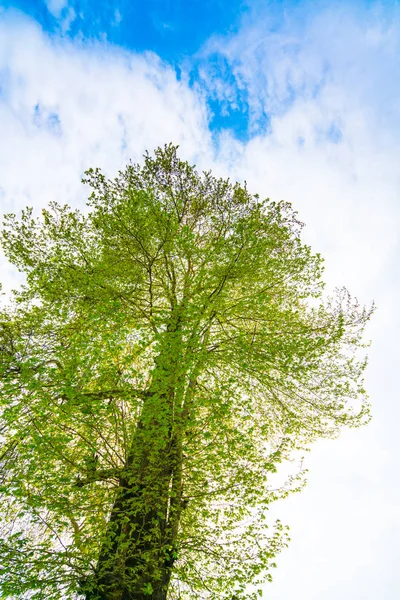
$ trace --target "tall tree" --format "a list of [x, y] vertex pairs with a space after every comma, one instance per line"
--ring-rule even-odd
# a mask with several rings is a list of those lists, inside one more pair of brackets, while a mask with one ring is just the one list
[[[258, 597], [256, 587], [269, 577], [275, 556], [287, 542], [286, 530], [278, 521], [270, 534], [265, 521], [269, 503], [288, 494], [289, 487], [274, 491], [270, 478], [281, 461], [319, 437], [335, 436], [342, 425], [359, 426], [370, 418], [362, 378], [366, 360], [359, 355], [364, 327], [374, 309], [361, 308], [344, 289], [323, 301], [322, 258], [300, 240], [302, 226], [288, 203], [261, 200], [242, 185], [201, 173], [177, 157], [177, 148], [171, 145], [145, 156], [143, 165], [130, 165], [113, 181], [106, 179], [99, 169], [89, 169], [83, 182], [93, 187], [86, 214], [52, 202], [39, 219], [27, 208], [20, 217], [6, 214], [1, 243], [11, 263], [26, 274], [26, 282], [1, 311], [0, 340], [1, 481], [3, 532], [0, 549], [0, 588], [3, 598], [57, 599], [82, 597], [88, 600], [249, 599]], [[292, 490], [301, 487], [301, 476], [292, 478]]]

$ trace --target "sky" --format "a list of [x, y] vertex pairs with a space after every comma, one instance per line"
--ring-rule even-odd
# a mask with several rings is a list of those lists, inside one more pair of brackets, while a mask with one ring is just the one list
[[[290, 525], [292, 542], [278, 558], [273, 583], [265, 585], [264, 597], [270, 600], [393, 600], [400, 596], [400, 453], [398, 380], [400, 318], [399, 249], [400, 193], [400, 2], [344, 1], [178, 0], [114, 1], [25, 0], [0, 2], [0, 213], [15, 212], [28, 205], [39, 211], [52, 200], [83, 208], [89, 191], [79, 182], [87, 167], [100, 167], [111, 178], [131, 160], [139, 161], [145, 151], [168, 142], [180, 144], [180, 154], [200, 168], [241, 181], [246, 180], [250, 190], [263, 196], [291, 202], [305, 225], [304, 240], [325, 257], [327, 289], [344, 285], [365, 305], [375, 299], [377, 310], [366, 332], [371, 343], [366, 381], [374, 419], [365, 429], [345, 431], [338, 440], [317, 442], [304, 463], [309, 470], [306, 490], [274, 505], [270, 515]], [[0, 257], [1, 280], [6, 294], [19, 283], [18, 274]]]

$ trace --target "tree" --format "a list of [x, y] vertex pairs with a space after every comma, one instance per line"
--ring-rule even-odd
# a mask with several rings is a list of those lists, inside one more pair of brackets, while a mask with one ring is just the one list
[[302, 486], [301, 474], [280, 490], [271, 489], [270, 476], [281, 462], [319, 437], [335, 436], [343, 425], [358, 426], [368, 421], [369, 408], [361, 377], [367, 361], [359, 356], [364, 328], [373, 310], [360, 307], [344, 288], [323, 301], [322, 258], [300, 240], [302, 226], [289, 203], [261, 200], [244, 186], [203, 173], [178, 158], [176, 146], [168, 145], [145, 157], [143, 166], [130, 164], [115, 180], [107, 180], [99, 169], [86, 171], [84, 182], [92, 187], [87, 214], [53, 202], [38, 218], [29, 207], [20, 216], [6, 215], [2, 236], [2, 245], [10, 262], [26, 275], [26, 283], [1, 310], [1, 479], [3, 534], [1, 542], [0, 589], [4, 598], [114, 600], [199, 598], [238, 599], [259, 597], [254, 587], [269, 578], [275, 555], [287, 544], [287, 531], [278, 521], [270, 534], [265, 521], [269, 503]]

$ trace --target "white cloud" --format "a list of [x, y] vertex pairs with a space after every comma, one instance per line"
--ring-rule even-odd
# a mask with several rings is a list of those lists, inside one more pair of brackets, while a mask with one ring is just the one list
[[48, 9], [51, 14], [57, 18], [59, 18], [63, 9], [68, 5], [68, 0], [46, 0], [46, 4]]
[[66, 41], [47, 38], [36, 24], [17, 13], [8, 13], [0, 23], [0, 72], [4, 74], [0, 102], [0, 128], [7, 143], [0, 146], [0, 178], [3, 191], [2, 206], [3, 211], [18, 210], [29, 203], [40, 207], [55, 199], [61, 202], [82, 203], [87, 191], [79, 182], [84, 170], [98, 165], [112, 177], [130, 159], [140, 159], [144, 151], [171, 141], [180, 143], [184, 152], [194, 157], [208, 145], [208, 141], [204, 108], [185, 84], [176, 80], [175, 72], [151, 53], [141, 56], [129, 54], [111, 47], [98, 44], [77, 47]]
[[76, 14], [75, 10], [71, 7], [69, 7], [65, 16], [61, 21], [61, 25], [60, 26], [62, 34], [64, 34], [69, 31], [71, 25], [76, 18]]
[[[44, 206], [51, 200], [83, 206], [87, 191], [79, 181], [85, 168], [100, 166], [111, 177], [131, 159], [139, 160], [144, 150], [170, 141], [181, 144], [181, 154], [201, 167], [247, 181], [250, 189], [263, 195], [291, 201], [306, 225], [305, 238], [326, 257], [328, 285], [345, 285], [365, 303], [375, 297], [379, 308], [368, 331], [373, 338], [367, 382], [373, 404], [374, 422], [365, 430], [346, 433], [340, 440], [318, 444], [307, 461], [310, 471], [310, 484], [303, 493], [270, 510], [292, 526], [292, 546], [279, 557], [274, 584], [267, 586], [265, 594], [271, 600], [282, 600], [296, 596], [300, 600], [392, 600], [400, 589], [400, 576], [397, 570], [400, 504], [398, 423], [400, 419], [397, 385], [400, 289], [399, 282], [399, 202], [400, 108], [399, 28], [394, 13], [374, 11], [361, 14], [339, 7], [329, 12], [308, 15], [299, 26], [294, 17], [273, 34], [267, 17], [261, 12], [231, 37], [211, 40], [202, 53], [205, 57], [212, 50], [223, 54], [237, 76], [233, 85], [212, 78], [205, 59], [202, 65], [203, 84], [233, 103], [239, 86], [248, 92], [254, 128], [264, 111], [270, 116], [268, 135], [261, 133], [245, 145], [223, 132], [218, 152], [211, 145], [204, 102], [204, 89], [191, 90], [184, 81], [177, 82], [174, 71], [153, 54], [134, 55], [105, 44], [79, 45], [45, 37], [38, 26], [18, 13], [7, 11], [0, 21], [0, 128], [4, 142], [0, 147], [0, 199], [2, 212], [17, 211], [25, 205]], [[10, 286], [16, 284], [3, 261], [2, 279]]]

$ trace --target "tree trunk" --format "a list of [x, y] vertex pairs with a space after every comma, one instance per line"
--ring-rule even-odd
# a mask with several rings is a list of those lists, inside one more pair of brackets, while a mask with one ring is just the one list
[[[131, 465], [127, 464], [126, 475], [120, 480], [120, 487], [111, 512], [101, 548], [94, 578], [87, 582], [89, 588], [85, 593], [86, 600], [165, 600], [172, 569], [181, 508], [181, 463], [182, 455], [179, 441], [172, 437], [163, 453], [155, 457], [143, 452], [140, 458], [140, 468], [136, 468], [137, 457], [130, 456]], [[142, 427], [138, 426], [137, 438], [142, 438]], [[151, 464], [155, 459], [156, 465]]]
[[182, 420], [176, 416], [176, 365], [178, 361], [176, 351], [170, 338], [165, 350], [157, 357], [152, 384], [145, 401], [124, 471], [102, 543], [95, 573], [80, 585], [86, 600], [166, 600], [168, 588], [176, 555], [176, 542], [181, 511], [182, 493]]

